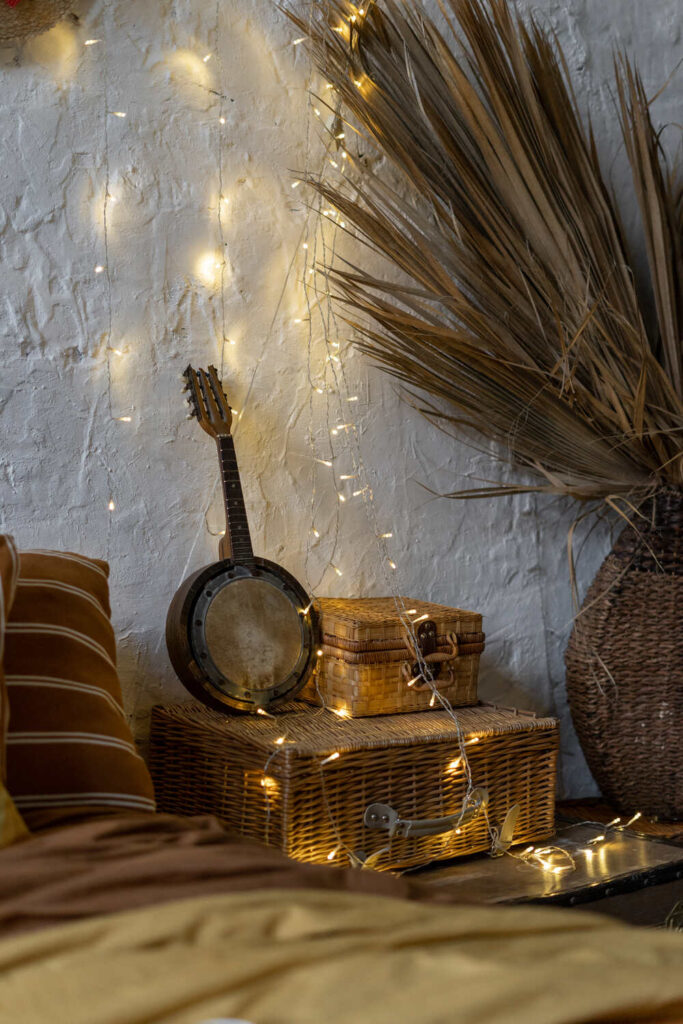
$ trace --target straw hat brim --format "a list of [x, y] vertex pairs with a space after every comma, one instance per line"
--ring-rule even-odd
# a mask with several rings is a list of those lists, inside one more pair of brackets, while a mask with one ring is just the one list
[[51, 28], [66, 16], [73, 6], [73, 0], [22, 0], [14, 7], [10, 7], [0, 0], [0, 45], [19, 43], [34, 35], [44, 32]]

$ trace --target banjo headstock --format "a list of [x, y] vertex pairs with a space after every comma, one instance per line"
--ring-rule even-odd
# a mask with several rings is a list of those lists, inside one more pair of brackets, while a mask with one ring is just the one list
[[215, 439], [231, 434], [232, 412], [215, 367], [210, 365], [207, 372], [201, 368], [196, 370], [189, 364], [183, 375], [186, 382], [185, 389], [188, 393], [188, 399], [191, 415], [195, 417], [204, 431]]

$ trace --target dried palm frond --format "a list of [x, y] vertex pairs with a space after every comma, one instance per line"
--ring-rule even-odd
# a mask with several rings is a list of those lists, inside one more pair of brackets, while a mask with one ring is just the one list
[[346, 135], [390, 160], [392, 174], [379, 162], [346, 160], [359, 170], [345, 185], [309, 176], [308, 183], [335, 208], [369, 249], [401, 272], [375, 277], [354, 260], [327, 268], [361, 345], [398, 379], [422, 395], [421, 410], [447, 427], [476, 433], [502, 446], [505, 458], [537, 475], [537, 484], [499, 485], [458, 494], [507, 493], [535, 488], [589, 499], [624, 494], [643, 495], [662, 483], [683, 486], [683, 400], [681, 248], [681, 192], [666, 166], [640, 77], [623, 55], [616, 62], [618, 106], [644, 228], [657, 321], [651, 328], [643, 315], [638, 283], [615, 204], [601, 172], [592, 129], [584, 129], [559, 43], [532, 17], [525, 22], [504, 0], [443, 0], [447, 37], [415, 3], [384, 0], [360, 9], [345, 0], [310, 0], [288, 13], [306, 37], [313, 59], [334, 90]]

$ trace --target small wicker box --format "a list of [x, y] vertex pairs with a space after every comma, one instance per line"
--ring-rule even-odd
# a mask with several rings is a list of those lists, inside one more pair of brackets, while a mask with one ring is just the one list
[[419, 670], [414, 644], [417, 640], [440, 692], [454, 707], [476, 704], [479, 662], [485, 641], [481, 614], [429, 602], [401, 598], [323, 599], [317, 600], [323, 632], [323, 657], [317, 672], [300, 692], [302, 698], [353, 717], [358, 717], [427, 710], [433, 705], [433, 691], [418, 674]]
[[481, 813], [468, 825], [436, 835], [390, 838], [387, 832], [367, 827], [364, 819], [370, 804], [381, 802], [392, 806], [402, 819], [436, 819], [459, 813], [468, 787], [454, 722], [446, 711], [342, 721], [328, 710], [313, 712], [300, 703], [277, 717], [225, 716], [197, 704], [154, 708], [151, 737], [151, 767], [160, 811], [183, 814], [213, 813], [232, 831], [275, 846], [299, 861], [345, 865], [374, 855], [372, 865], [381, 869], [411, 866], [491, 849], [489, 825], [500, 827], [512, 806], [520, 807], [514, 831], [514, 843], [544, 840], [552, 835], [558, 732], [557, 720], [486, 705], [458, 711], [474, 785], [489, 790], [488, 818]]

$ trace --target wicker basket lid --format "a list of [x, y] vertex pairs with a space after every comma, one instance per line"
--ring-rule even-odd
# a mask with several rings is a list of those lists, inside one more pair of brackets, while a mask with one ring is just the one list
[[390, 597], [384, 598], [339, 599], [321, 598], [316, 602], [321, 615], [322, 631], [328, 644], [337, 645], [350, 650], [368, 650], [377, 649], [379, 645], [388, 649], [405, 648], [406, 634], [405, 619], [415, 624], [428, 619], [435, 621], [438, 636], [446, 636], [450, 633], [463, 634], [472, 634], [481, 632], [482, 616], [475, 612], [420, 600]]
[[[260, 751], [266, 760], [277, 749], [280, 755], [326, 756], [331, 753], [399, 746], [411, 746], [442, 741], [457, 742], [458, 730], [449, 712], [437, 710], [415, 714], [404, 714], [342, 720], [332, 712], [322, 709], [313, 710], [301, 702], [293, 702], [275, 718], [246, 715], [225, 715], [198, 704], [174, 705], [154, 708], [154, 716], [181, 726], [213, 732], [226, 742], [226, 749], [235, 744], [247, 745]], [[457, 719], [465, 739], [482, 739], [491, 736], [517, 732], [527, 733], [558, 729], [557, 718], [537, 717], [533, 713], [483, 704], [456, 709]], [[279, 748], [275, 741], [284, 736], [287, 741]]]
[[4, 46], [21, 43], [28, 38], [50, 29], [67, 15], [73, 6], [73, 0], [20, 0], [10, 7], [5, 0], [0, 0], [0, 45]]

